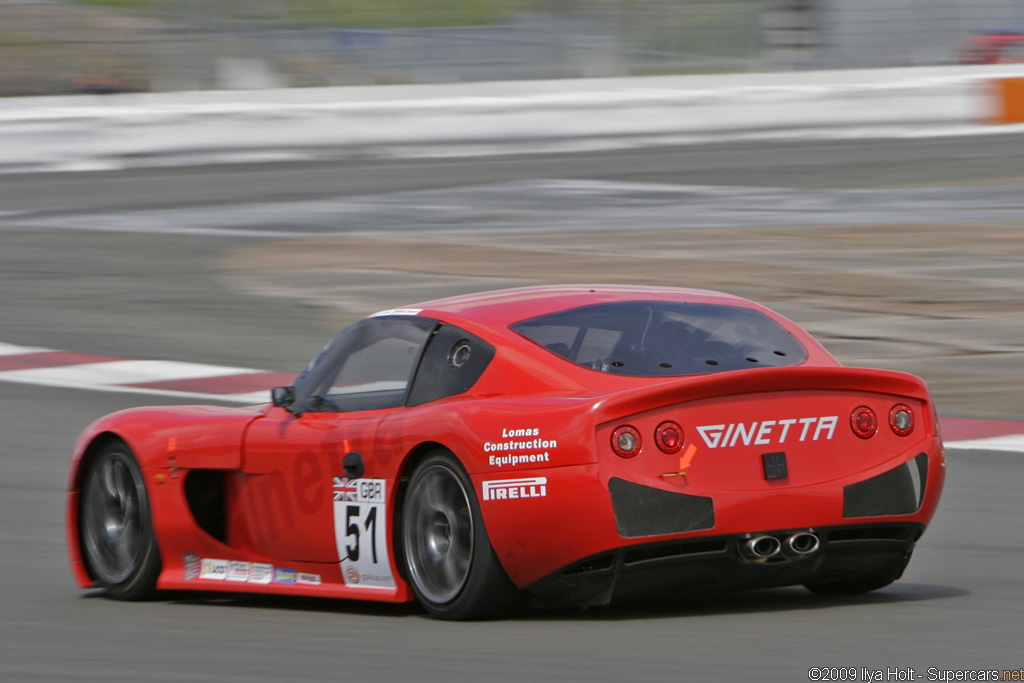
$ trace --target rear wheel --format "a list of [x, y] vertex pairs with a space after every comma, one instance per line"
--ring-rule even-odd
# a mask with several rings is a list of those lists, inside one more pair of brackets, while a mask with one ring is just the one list
[[88, 464], [82, 480], [79, 519], [80, 542], [83, 558], [92, 576], [114, 597], [127, 600], [144, 599], [154, 594], [160, 567], [160, 558], [153, 531], [147, 493], [139, 467], [130, 449], [120, 440], [105, 446]]
[[418, 599], [432, 616], [447, 619], [479, 619], [503, 616], [522, 603], [522, 595], [502, 569], [487, 537], [478, 501], [468, 476], [453, 455], [445, 451], [435, 451], [416, 467], [406, 493], [402, 516], [402, 546], [406, 575]]

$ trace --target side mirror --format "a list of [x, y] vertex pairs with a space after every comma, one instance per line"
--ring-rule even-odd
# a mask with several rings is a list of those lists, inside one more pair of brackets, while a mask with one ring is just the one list
[[271, 391], [272, 404], [276, 407], [282, 407], [286, 408], [292, 406], [295, 400], [295, 389], [291, 386], [274, 387]]

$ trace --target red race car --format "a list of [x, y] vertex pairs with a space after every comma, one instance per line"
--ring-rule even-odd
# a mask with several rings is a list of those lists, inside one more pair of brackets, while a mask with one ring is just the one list
[[67, 524], [72, 571], [81, 587], [101, 586], [114, 598], [142, 598], [159, 589], [253, 592], [399, 602], [416, 599], [434, 616], [456, 620], [499, 616], [530, 600], [553, 605], [598, 605], [641, 595], [801, 585], [822, 594], [858, 593], [883, 587], [900, 577], [937, 506], [946, 473], [935, 411], [923, 381], [909, 374], [843, 367], [801, 327], [760, 305], [725, 294], [672, 288], [569, 286], [515, 289], [448, 298], [375, 314], [342, 330], [290, 386], [275, 388], [269, 404], [246, 408], [191, 406], [132, 409], [107, 416], [86, 429], [75, 449], [70, 473]]

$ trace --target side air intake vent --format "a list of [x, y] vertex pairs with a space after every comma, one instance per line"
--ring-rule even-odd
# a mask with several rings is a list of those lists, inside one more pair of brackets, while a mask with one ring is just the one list
[[873, 478], [848, 486], [844, 488], [844, 499], [843, 516], [849, 518], [909, 514], [916, 512], [922, 503], [927, 481], [928, 460], [926, 454], [922, 453], [906, 463]]
[[224, 473], [216, 470], [193, 470], [187, 474], [185, 482], [185, 493], [189, 508], [198, 525], [208, 534], [219, 541], [226, 542], [226, 486]]
[[637, 484], [613, 477], [608, 484], [619, 535], [625, 538], [685, 532], [712, 528], [714, 524], [714, 510], [711, 498], [670, 492]]

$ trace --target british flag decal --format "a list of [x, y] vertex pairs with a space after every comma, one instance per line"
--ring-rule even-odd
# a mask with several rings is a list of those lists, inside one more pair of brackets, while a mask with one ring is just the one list
[[345, 477], [333, 477], [333, 502], [350, 501], [357, 501], [357, 491], [356, 480]]

